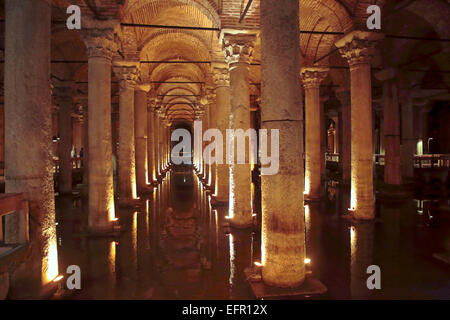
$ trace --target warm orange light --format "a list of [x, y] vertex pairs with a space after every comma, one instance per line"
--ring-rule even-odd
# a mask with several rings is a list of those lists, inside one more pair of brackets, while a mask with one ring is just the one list
[[305, 264], [308, 264], [312, 261], [308, 258], [305, 258], [304, 261]]
[[254, 265], [258, 267], [262, 267], [264, 265], [260, 262], [254, 262]]
[[59, 282], [62, 278], [63, 280], [63, 276], [61, 275], [59, 275], [53, 279], [52, 282]]

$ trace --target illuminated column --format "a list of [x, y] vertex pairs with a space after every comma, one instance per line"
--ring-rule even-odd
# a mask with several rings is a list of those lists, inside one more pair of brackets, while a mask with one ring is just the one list
[[135, 143], [135, 130], [134, 125], [135, 121], [134, 110], [134, 91], [138, 71], [136, 62], [123, 62], [124, 65], [114, 67], [114, 71], [120, 82], [119, 99], [119, 139], [118, 162], [118, 179], [119, 201], [119, 205], [124, 206], [131, 206], [136, 204], [137, 193], [136, 188]]
[[159, 180], [161, 176], [160, 162], [161, 164], [160, 157], [161, 151], [159, 146], [160, 146], [159, 138], [160, 124], [160, 106], [156, 105], [155, 106], [154, 111], [153, 115], [154, 115], [153, 121], [154, 127], [153, 133], [154, 143], [154, 155], [155, 159], [156, 179]]
[[169, 165], [170, 154], [169, 153], [170, 147], [170, 143], [169, 136], [171, 124], [169, 120], [165, 118], [164, 123], [164, 128], [163, 126], [164, 132], [164, 160], [166, 169], [168, 169]]
[[62, 195], [72, 194], [72, 172], [73, 168], [72, 161], [71, 152], [73, 144], [72, 119], [73, 106], [72, 95], [72, 82], [65, 82], [58, 84], [54, 91], [57, 97], [57, 101], [59, 105], [59, 124], [58, 128], [60, 140], [58, 146], [58, 159], [59, 168], [58, 179], [59, 193]]
[[402, 176], [407, 180], [412, 181], [414, 177], [414, 156], [416, 152], [416, 141], [414, 135], [414, 129], [413, 125], [414, 113], [411, 99], [409, 91], [400, 91], [401, 111], [401, 121], [402, 131], [401, 138], [402, 136], [401, 147], [401, 168]]
[[[209, 106], [209, 122], [210, 126], [208, 127], [212, 128], [217, 129], [217, 119], [214, 113], [217, 112], [216, 103], [216, 97], [215, 90], [212, 88], [208, 88], [207, 90]], [[215, 191], [216, 168], [217, 165], [215, 161], [214, 163], [210, 164], [209, 167], [209, 179], [207, 183], [210, 187], [213, 195]]]
[[147, 127], [148, 131], [147, 133], [148, 137], [147, 141], [148, 161], [148, 183], [151, 184], [155, 183], [157, 179], [157, 171], [155, 165], [156, 161], [155, 156], [155, 150], [154, 127], [154, 121], [155, 113], [154, 108], [155, 100], [150, 98], [150, 103], [147, 109]]
[[[197, 133], [195, 126], [194, 127], [193, 149], [194, 155], [194, 162], [196, 169], [197, 167], [197, 172], [199, 179], [201, 179], [202, 151], [202, 139], [201, 135], [203, 134], [203, 130], [201, 128], [200, 134]], [[203, 117], [204, 113], [205, 112], [201, 109], [196, 109], [198, 110], [195, 110], [194, 118], [196, 122], [201, 122]], [[203, 127], [203, 122], [202, 125]]]
[[350, 92], [347, 90], [342, 89], [344, 88], [338, 88], [335, 93], [337, 98], [341, 104], [339, 113], [340, 115], [339, 128], [338, 128], [340, 140], [339, 145], [339, 161], [340, 169], [342, 176], [341, 178], [344, 185], [350, 185], [351, 165], [351, 128], [350, 103], [351, 105]]
[[374, 218], [373, 170], [373, 161], [372, 112], [371, 75], [371, 67], [370, 62], [376, 41], [382, 38], [382, 34], [358, 31], [352, 31], [337, 42], [336, 45], [339, 49], [341, 54], [348, 62], [350, 66], [351, 88], [351, 197], [350, 206], [351, 216], [357, 219], [368, 220]]
[[[51, 116], [52, 112], [50, 82], [50, 69], [51, 3], [43, 0], [6, 0], [5, 5], [5, 68], [4, 72], [5, 112], [5, 182], [6, 193], [23, 193], [29, 202], [30, 226], [30, 238], [25, 271], [18, 271], [11, 281], [19, 280], [25, 287], [18, 293], [24, 296], [37, 298], [41, 284], [47, 284], [58, 275], [57, 246], [56, 238], [52, 149], [52, 127]], [[7, 215], [5, 219], [5, 243], [19, 243], [16, 231], [20, 222], [17, 215]]]
[[[213, 78], [216, 91], [216, 106], [214, 114], [216, 125], [225, 140], [226, 135], [226, 131], [229, 127], [230, 105], [230, 84], [229, 71], [226, 65], [215, 64], [213, 71]], [[215, 192], [215, 196], [214, 200], [219, 204], [227, 204], [229, 200], [229, 166], [226, 161], [225, 157], [216, 163]]]
[[[262, 198], [262, 277], [264, 282], [268, 285], [279, 287], [296, 287], [305, 281], [305, 241], [304, 218], [304, 203], [303, 199], [304, 183], [303, 165], [301, 158], [303, 147], [303, 118], [300, 80], [299, 6], [297, 1], [283, 0], [263, 0], [261, 4], [261, 37], [262, 67], [261, 71], [262, 97], [261, 113], [262, 121], [262, 129], [267, 129], [269, 133], [268, 141], [271, 141], [272, 130], [279, 130], [279, 157], [271, 161], [278, 161], [279, 166], [277, 174], [261, 176]], [[274, 153], [274, 148], [268, 143], [268, 152]]]
[[112, 56], [117, 52], [117, 45], [114, 41], [114, 28], [118, 25], [116, 21], [97, 22], [98, 26], [93, 25], [91, 29], [85, 35], [85, 42], [88, 49], [88, 119], [89, 161], [88, 165], [89, 199], [89, 216], [88, 223], [91, 230], [95, 232], [111, 231], [115, 217], [114, 202], [111, 124], [111, 64]]
[[[208, 102], [205, 102], [204, 107], [203, 107], [205, 111], [204, 115], [202, 119], [202, 132], [203, 130], [202, 137], [203, 137], [205, 132], [210, 128], [210, 122], [209, 124], [210, 114], [210, 106]], [[204, 158], [204, 153], [200, 156], [202, 157], [203, 167], [203, 172], [202, 176], [204, 180], [204, 186], [208, 186], [210, 165], [208, 163], [209, 160]], [[205, 150], [206, 146], [208, 145], [208, 141], [203, 141], [203, 149], [201, 150]]]
[[[249, 79], [249, 67], [252, 57], [253, 47], [256, 37], [254, 34], [225, 34], [223, 41], [223, 50], [225, 59], [229, 66], [230, 74], [230, 129], [246, 131], [251, 128], [250, 121], [250, 102]], [[235, 138], [235, 134], [231, 146], [226, 145], [234, 150], [234, 158], [230, 167], [230, 193], [229, 216], [231, 225], [240, 228], [246, 228], [251, 226], [253, 221], [252, 214], [251, 181], [251, 167], [249, 153], [252, 147], [239, 150], [236, 146], [236, 141], [241, 138]], [[235, 159], [239, 152], [245, 152], [245, 164], [237, 164]]]
[[305, 91], [305, 192], [305, 197], [309, 200], [319, 200], [321, 196], [321, 162], [322, 158], [321, 153], [321, 130], [323, 119], [321, 118], [320, 105], [320, 84], [327, 75], [329, 69], [319, 68], [302, 68], [301, 75], [302, 80]]
[[164, 143], [165, 143], [163, 134], [164, 126], [164, 121], [165, 117], [164, 113], [162, 109], [159, 109], [158, 112], [159, 117], [158, 122], [158, 148], [159, 150], [158, 155], [159, 161], [158, 159], [159, 165], [159, 170], [162, 175], [164, 171]]
[[376, 77], [378, 80], [383, 82], [383, 98], [384, 130], [385, 161], [384, 183], [391, 185], [400, 185], [402, 181], [400, 166], [400, 112], [398, 96], [398, 90], [396, 81], [397, 73], [396, 69], [386, 69], [377, 73]]
[[149, 170], [148, 169], [148, 126], [147, 103], [147, 94], [150, 89], [150, 85], [138, 85], [135, 90], [135, 143], [136, 165], [136, 172], [137, 188], [139, 192], [145, 193], [152, 192], [152, 189], [147, 187]]

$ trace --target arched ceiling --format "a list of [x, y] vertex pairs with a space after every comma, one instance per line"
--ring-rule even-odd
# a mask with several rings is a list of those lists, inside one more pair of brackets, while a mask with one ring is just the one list
[[[130, 27], [122, 26], [121, 31], [122, 51], [127, 52], [140, 51], [140, 60], [148, 62], [141, 64], [141, 81], [150, 82], [162, 104], [171, 103], [170, 108], [165, 108], [173, 121], [188, 120], [194, 118], [194, 110], [200, 103], [200, 99], [206, 91], [206, 87], [211, 85], [211, 63], [197, 63], [224, 60], [219, 41], [220, 32], [216, 30], [204, 30]], [[347, 66], [338, 53], [327, 55], [335, 49], [334, 43], [345, 33], [353, 29], [364, 28], [367, 17], [366, 9], [369, 4], [376, 4], [383, 8], [383, 26], [400, 34], [413, 34], [448, 38], [448, 22], [440, 16], [447, 16], [448, 4], [441, 0], [401, 0], [394, 3], [384, 0], [300, 0], [300, 31], [319, 32], [315, 34], [304, 32], [300, 33], [300, 41], [302, 66], [312, 66], [320, 59], [318, 65]], [[66, 15], [65, 10], [69, 3], [81, 4], [83, 14], [89, 14], [98, 18], [116, 18], [125, 23], [170, 26], [181, 26], [226, 29], [259, 29], [259, 0], [254, 0], [243, 22], [239, 25], [238, 20], [248, 0], [91, 0], [87, 1], [67, 0], [52, 0], [52, 20], [65, 21]], [[426, 68], [445, 68], [446, 60], [442, 43], [428, 43], [425, 49], [419, 41], [397, 40], [384, 40], [382, 47], [383, 64], [395, 65], [408, 60], [419, 59], [421, 55], [434, 54], [427, 49], [433, 48], [441, 52], [433, 55]], [[52, 60], [86, 60], [86, 49], [77, 31], [64, 31], [60, 24], [52, 24]], [[62, 65], [52, 64], [52, 73], [61, 77], [71, 77], [76, 81], [87, 82], [87, 64], [74, 64]], [[258, 36], [253, 55], [253, 64], [250, 68], [251, 95], [259, 95], [261, 46]], [[332, 69], [326, 83], [348, 87], [349, 78], [347, 69]], [[392, 56], [389, 52], [398, 50], [399, 55]]]

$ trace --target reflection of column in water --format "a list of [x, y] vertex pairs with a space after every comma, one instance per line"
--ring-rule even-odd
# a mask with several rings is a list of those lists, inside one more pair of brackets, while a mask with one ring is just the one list
[[229, 234], [230, 264], [229, 287], [230, 299], [237, 299], [242, 298], [243, 294], [245, 294], [248, 285], [245, 279], [244, 270], [251, 266], [251, 253], [252, 247], [251, 243], [252, 239], [252, 232], [248, 230], [235, 230]]
[[351, 264], [350, 268], [351, 272], [351, 283], [350, 287], [352, 299], [357, 299], [370, 298], [372, 291], [367, 288], [366, 280], [371, 275], [367, 273], [367, 267], [373, 264], [373, 247], [374, 227], [373, 223], [362, 223], [350, 227], [351, 255]]
[[[89, 239], [87, 245], [87, 270], [82, 269], [82, 288], [90, 287], [86, 292], [90, 292], [89, 299], [111, 299], [115, 298], [116, 280], [116, 242], [102, 239]], [[84, 275], [88, 275], [88, 279], [84, 278]], [[83, 285], [85, 279], [87, 280], [85, 285]]]
[[151, 267], [150, 256], [149, 252], [150, 248], [149, 218], [150, 212], [150, 200], [146, 200], [146, 209], [144, 212], [140, 212], [137, 216], [137, 277], [138, 282], [137, 285], [139, 289], [143, 289], [148, 288], [148, 281], [150, 278], [150, 273], [149, 271]]
[[137, 277], [137, 212], [134, 212], [129, 222], [129, 230], [123, 234], [117, 247], [117, 268], [119, 277], [118, 278], [120, 282], [120, 292], [117, 293], [122, 297], [133, 297], [136, 291]]

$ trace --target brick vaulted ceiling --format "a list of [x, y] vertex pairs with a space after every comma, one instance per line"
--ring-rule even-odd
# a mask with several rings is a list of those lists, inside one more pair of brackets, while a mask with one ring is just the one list
[[[223, 29], [259, 29], [259, 0], [254, 0], [243, 22], [239, 24], [239, 19], [249, 0], [71, 0], [53, 0], [54, 14], [53, 19], [64, 20], [67, 3], [75, 3], [81, 5], [84, 14], [94, 15], [98, 18], [116, 18], [125, 23], [216, 28]], [[126, 27], [122, 26], [122, 51], [139, 51], [141, 60], [152, 61], [211, 61], [224, 60], [219, 41], [219, 31], [213, 31], [155, 28]], [[176, 115], [176, 108], [181, 109], [180, 115], [190, 114], [190, 120], [195, 105], [211, 83], [211, 65], [203, 63], [175, 64], [160, 63], [147, 63], [142, 65], [142, 79], [146, 81], [159, 82], [169, 81], [184, 82], [201, 82], [205, 84], [182, 84], [154, 83], [157, 95], [169, 94], [172, 96], [160, 96], [164, 103], [177, 104], [170, 108], [170, 112]], [[366, 9], [371, 4], [376, 4], [382, 7], [391, 3], [385, 0], [300, 0], [300, 30], [312, 31], [343, 32], [364, 27], [367, 16]], [[300, 42], [303, 65], [313, 65], [315, 61], [326, 55], [335, 48], [334, 44], [341, 35], [301, 33]], [[66, 31], [54, 29], [52, 52], [57, 58], [78, 60], [86, 56], [80, 37]], [[71, 76], [80, 80], [87, 75], [87, 66], [71, 65], [65, 68], [71, 70]], [[255, 65], [250, 67], [250, 82], [260, 83], [260, 66]], [[337, 57], [330, 56], [317, 63], [323, 65], [344, 63]], [[256, 41], [253, 61], [257, 64], [260, 60], [261, 52], [259, 40]], [[343, 81], [343, 76], [338, 75], [339, 70], [330, 75], [331, 81]], [[425, 0], [401, 0], [396, 3], [421, 2]], [[258, 94], [258, 86], [251, 86], [252, 94]], [[172, 95], [191, 95], [175, 99]], [[429, 0], [435, 2], [441, 0]], [[79, 46], [79, 50], [74, 49]]]

